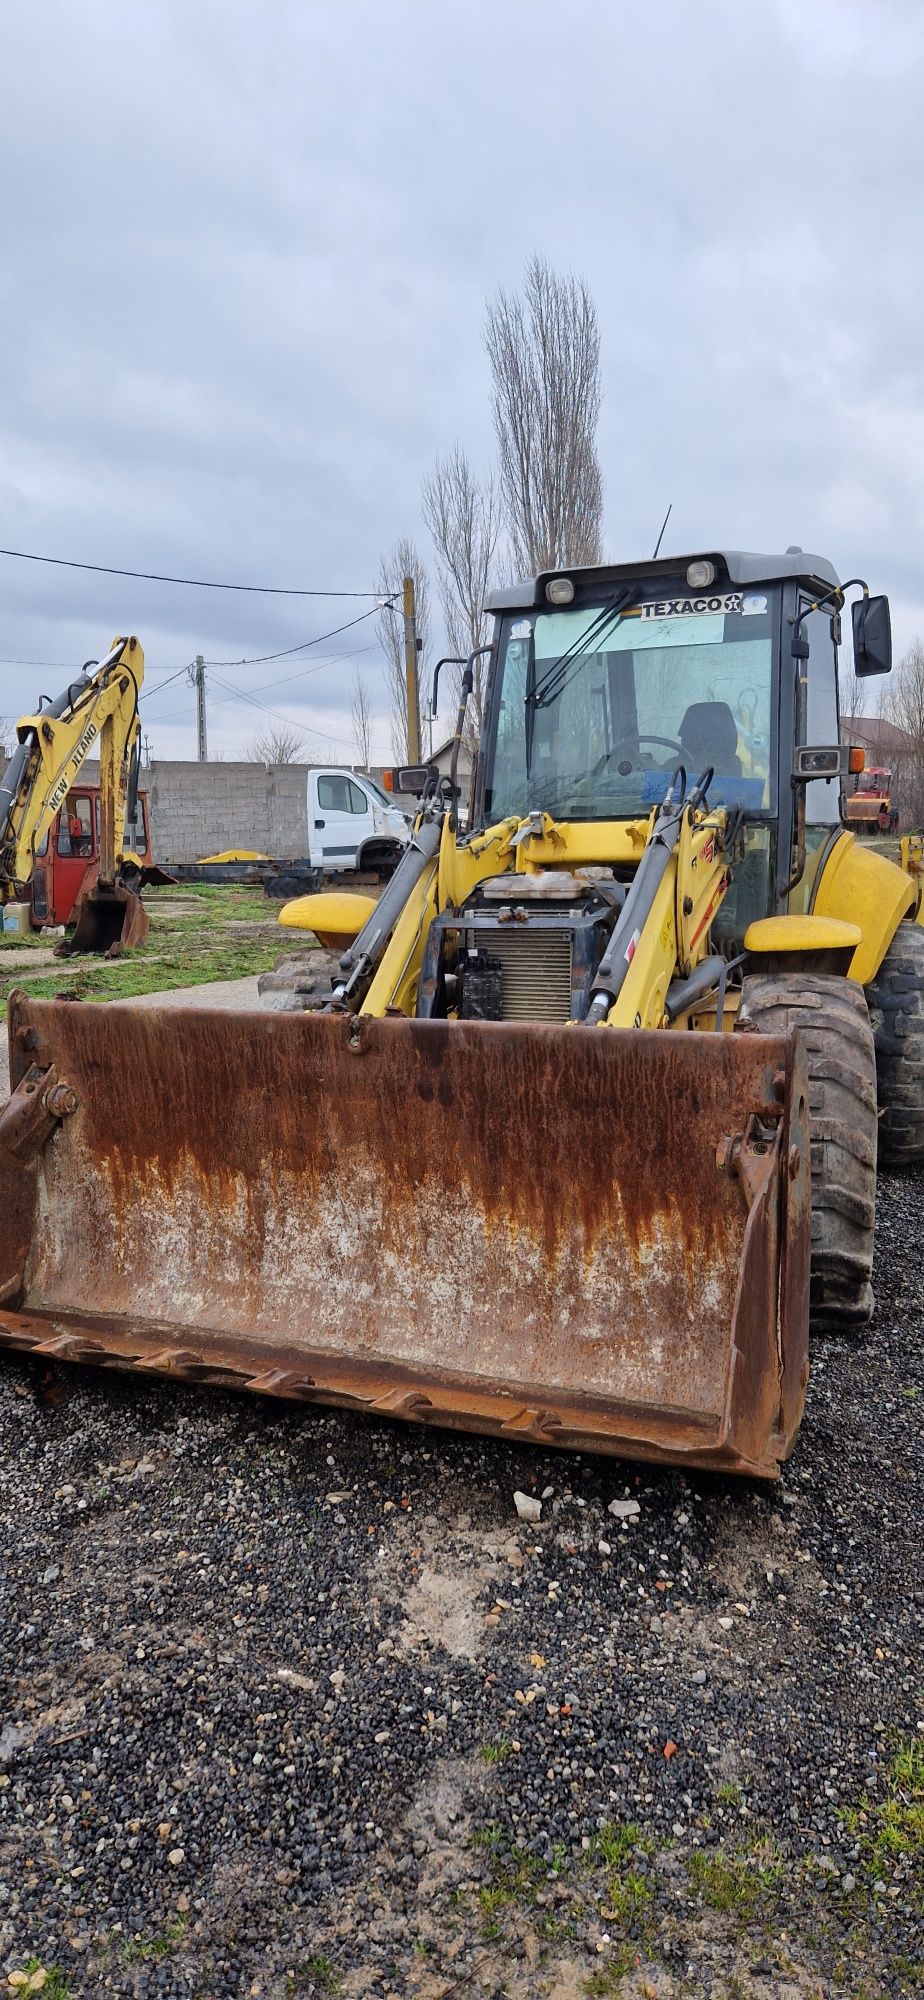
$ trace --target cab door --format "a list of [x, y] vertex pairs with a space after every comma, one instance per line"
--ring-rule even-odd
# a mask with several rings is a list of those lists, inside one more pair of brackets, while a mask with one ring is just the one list
[[333, 770], [313, 773], [314, 806], [309, 827], [311, 860], [325, 870], [349, 869], [355, 866], [358, 851], [364, 841], [372, 836], [374, 829], [372, 805], [362, 787], [346, 772]]
[[75, 789], [69, 792], [60, 812], [52, 834], [53, 856], [53, 898], [48, 920], [56, 924], [64, 924], [69, 920], [89, 867], [97, 859], [98, 849], [96, 833], [95, 792], [88, 789]]

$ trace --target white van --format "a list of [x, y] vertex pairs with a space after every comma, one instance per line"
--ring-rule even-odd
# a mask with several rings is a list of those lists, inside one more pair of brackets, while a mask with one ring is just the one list
[[368, 776], [341, 768], [320, 768], [309, 771], [307, 789], [309, 856], [311, 864], [326, 874], [340, 870], [381, 869], [385, 872], [397, 863], [410, 836], [411, 821]]

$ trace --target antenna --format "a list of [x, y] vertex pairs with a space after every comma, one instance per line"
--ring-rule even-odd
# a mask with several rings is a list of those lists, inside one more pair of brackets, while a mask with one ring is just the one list
[[672, 508], [672, 501], [668, 506], [654, 550], [652, 560], [657, 558]]

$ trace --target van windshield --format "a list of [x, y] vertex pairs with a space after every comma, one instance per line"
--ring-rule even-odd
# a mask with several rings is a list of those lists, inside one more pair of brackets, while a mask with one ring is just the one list
[[550, 610], [504, 620], [499, 649], [500, 690], [492, 781], [485, 798], [491, 820], [544, 808], [561, 818], [584, 819], [645, 816], [663, 797], [678, 763], [692, 779], [712, 766], [711, 803], [738, 804], [750, 811], [770, 811], [774, 807], [773, 610], [768, 594], [755, 594], [637, 605], [601, 620], [601, 606]]

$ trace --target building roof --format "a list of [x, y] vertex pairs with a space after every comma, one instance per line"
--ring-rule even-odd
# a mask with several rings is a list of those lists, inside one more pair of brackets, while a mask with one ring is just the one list
[[844, 738], [865, 747], [879, 757], [895, 759], [911, 755], [914, 750], [914, 741], [903, 729], [881, 717], [853, 717], [844, 715], [842, 719], [842, 734]]

